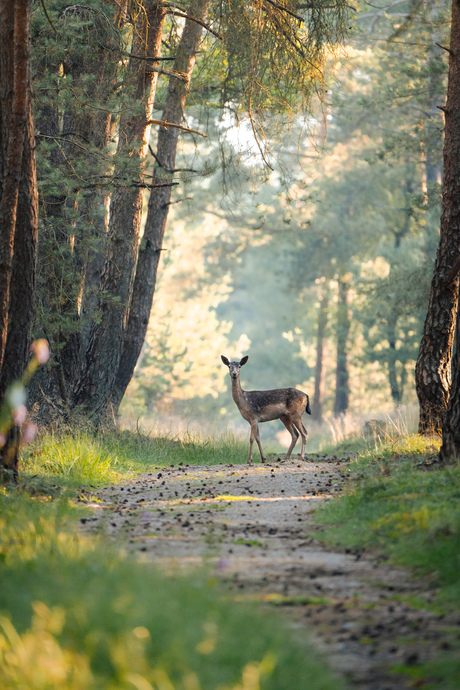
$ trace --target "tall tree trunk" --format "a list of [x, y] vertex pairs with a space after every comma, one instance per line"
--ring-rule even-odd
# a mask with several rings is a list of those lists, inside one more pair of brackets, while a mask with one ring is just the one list
[[322, 288], [319, 297], [316, 355], [314, 395], [312, 409], [312, 419], [322, 424], [323, 418], [324, 388], [325, 372], [325, 365], [326, 333], [328, 321], [329, 299], [329, 283], [327, 280]]
[[350, 309], [350, 299], [349, 276], [347, 275], [339, 279], [338, 287], [339, 298], [337, 320], [337, 351], [336, 374], [336, 389], [334, 409], [334, 415], [339, 416], [347, 411], [349, 402], [349, 383], [348, 360], [347, 345], [351, 326]]
[[30, 356], [31, 335], [34, 316], [36, 281], [36, 271], [38, 228], [38, 196], [36, 179], [34, 126], [31, 111], [25, 129], [25, 139], [23, 151], [21, 181], [18, 202], [10, 298], [10, 314], [7, 340], [3, 364], [0, 374], [0, 400], [9, 384], [20, 379], [24, 372]]
[[[1, 168], [0, 193], [2, 197], [4, 215], [0, 214], [1, 232], [7, 233], [9, 242], [13, 241], [6, 319], [7, 329], [2, 364], [0, 368], [0, 404], [9, 385], [21, 378], [27, 365], [30, 354], [31, 333], [34, 315], [35, 287], [38, 229], [38, 198], [35, 159], [35, 145], [32, 109], [30, 55], [30, 21], [32, 2], [12, 2], [0, 0], [0, 82], [3, 88], [11, 87], [21, 93], [13, 95], [12, 108], [8, 112], [8, 98], [4, 99], [3, 91], [0, 108], [1, 125]], [[14, 426], [8, 433], [6, 442], [0, 450], [0, 473], [4, 478], [17, 477], [18, 470], [19, 430]], [[10, 158], [13, 149], [21, 157], [13, 162], [11, 173], [17, 187], [13, 194], [9, 180]], [[7, 42], [11, 61], [3, 61]], [[15, 209], [7, 209], [6, 203], [14, 199]], [[19, 165], [19, 177], [16, 183], [17, 165]], [[8, 29], [7, 35], [1, 35], [4, 28]], [[21, 135], [17, 131], [19, 127], [23, 128]]]
[[[149, 200], [147, 217], [139, 254], [127, 327], [125, 334], [123, 351], [112, 397], [113, 409], [117, 411], [127, 387], [131, 379], [144, 342], [154, 295], [158, 267], [169, 210], [172, 186], [165, 186], [152, 189]], [[185, 24], [177, 51], [174, 69], [186, 76], [186, 82], [170, 77], [167, 99], [162, 115], [162, 120], [174, 124], [181, 124], [192, 73], [203, 32], [201, 24], [189, 18]], [[176, 127], [160, 127], [158, 135], [156, 162], [154, 168], [153, 183], [158, 184], [171, 182], [175, 169], [176, 156], [179, 131]], [[189, 9], [189, 15], [201, 22], [205, 21], [210, 4], [210, 0], [194, 0]]]
[[[460, 344], [459, 316], [457, 307], [458, 297], [458, 271], [460, 267], [459, 247], [460, 243], [460, 4], [453, 1], [449, 61], [449, 69], [447, 99], [445, 111], [444, 170], [441, 227], [441, 242], [446, 235], [449, 241], [451, 262], [447, 264], [447, 270], [438, 277], [445, 291], [450, 288], [450, 294], [455, 293], [455, 300], [450, 313], [457, 311], [457, 329], [454, 377], [442, 432], [442, 445], [439, 458], [444, 462], [460, 458], [460, 374], [459, 370]], [[439, 305], [435, 302], [432, 309], [439, 310]], [[455, 278], [451, 277], [455, 271]]]
[[[433, 275], [427, 314], [415, 370], [415, 380], [420, 409], [419, 424], [419, 434], [441, 433], [449, 399], [451, 384], [452, 353], [453, 349], [459, 286], [458, 269], [460, 238], [460, 215], [458, 205], [455, 200], [460, 190], [460, 184], [456, 167], [460, 150], [458, 142], [459, 138], [458, 101], [458, 55], [450, 53], [447, 101], [445, 111], [444, 146], [443, 150], [444, 168], [442, 212], [439, 241]], [[454, 2], [452, 8], [451, 44], [458, 50], [459, 37], [455, 35], [458, 9]], [[429, 195], [434, 183], [435, 168], [427, 153], [427, 186]], [[427, 149], [431, 148], [428, 142]]]
[[17, 212], [22, 169], [23, 153], [25, 135], [30, 109], [30, 47], [29, 34], [31, 3], [18, 0], [0, 0], [0, 370], [2, 366], [6, 345], [8, 328], [10, 293], [10, 286], [13, 268], [14, 240], [17, 221]]
[[[129, 176], [137, 179], [127, 179], [124, 184], [116, 187], [111, 197], [107, 255], [102, 276], [101, 293], [102, 317], [92, 334], [86, 355], [83, 372], [76, 386], [75, 404], [83, 406], [96, 423], [104, 422], [109, 412], [110, 398], [119, 366], [123, 342], [123, 334], [129, 310], [141, 223], [145, 165], [149, 141], [153, 104], [158, 73], [149, 69], [149, 62], [130, 57], [130, 73], [136, 84], [135, 100], [141, 105], [142, 112], [122, 117], [120, 124], [118, 154], [130, 158]], [[133, 56], [143, 55], [152, 58], [152, 62], [159, 57], [165, 12], [164, 6], [158, 1], [150, 1], [145, 12], [140, 11], [136, 23], [132, 49]], [[117, 178], [126, 177], [126, 172], [119, 168], [116, 173]]]
[[[460, 208], [458, 204], [460, 197], [460, 168], [456, 170], [457, 161], [455, 157], [460, 155], [460, 132], [455, 134], [455, 124], [460, 128], [460, 123], [457, 119], [454, 88], [450, 83], [446, 113], [446, 123], [444, 151], [444, 164], [445, 174], [443, 188], [443, 207], [440, 236], [431, 287], [428, 309], [415, 370], [416, 390], [420, 407], [419, 434], [441, 433], [448, 402], [451, 383], [451, 365], [457, 310], [459, 283], [458, 271], [460, 258], [458, 248], [460, 244]], [[449, 72], [456, 73], [454, 66]]]

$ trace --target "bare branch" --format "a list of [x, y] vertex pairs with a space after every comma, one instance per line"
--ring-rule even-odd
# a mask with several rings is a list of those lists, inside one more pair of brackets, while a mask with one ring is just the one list
[[198, 131], [181, 125], [160, 120], [148, 120], [147, 125], [153, 124], [161, 126], [166, 128], [171, 127], [176, 128], [192, 133], [197, 134], [205, 139], [208, 136]]
[[179, 172], [199, 173], [199, 171], [194, 169], [185, 168], [181, 168], [169, 169], [164, 166], [156, 154], [149, 143], [149, 150], [152, 156], [155, 160], [159, 167], [160, 167], [166, 172], [172, 174]]
[[451, 55], [453, 55], [453, 51], [449, 48], [438, 43], [435, 43], [435, 45], [447, 52]]

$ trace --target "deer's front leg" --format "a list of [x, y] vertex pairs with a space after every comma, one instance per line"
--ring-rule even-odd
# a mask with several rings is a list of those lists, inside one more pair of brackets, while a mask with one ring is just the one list
[[266, 463], [266, 459], [263, 453], [262, 446], [261, 447], [259, 428], [258, 424], [255, 420], [255, 422], [251, 422], [251, 445], [250, 458], [252, 463], [252, 444], [255, 437], [256, 442], [258, 446], [261, 458], [262, 463]]
[[252, 463], [253, 459], [252, 451], [253, 447], [254, 438], [256, 437], [257, 428], [257, 424], [254, 422], [250, 421], [251, 432], [250, 433], [250, 441], [249, 456], [247, 462], [248, 464]]

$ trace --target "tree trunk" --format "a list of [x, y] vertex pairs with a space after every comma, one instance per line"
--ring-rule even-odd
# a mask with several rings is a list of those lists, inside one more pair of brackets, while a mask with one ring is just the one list
[[[2, 205], [0, 213], [0, 225], [2, 237], [10, 247], [10, 267], [0, 264], [0, 275], [6, 267], [10, 274], [7, 295], [2, 294], [0, 301], [6, 300], [6, 327], [0, 372], [0, 404], [9, 385], [22, 377], [28, 363], [34, 311], [38, 226], [38, 198], [36, 174], [34, 129], [32, 111], [30, 60], [30, 22], [32, 2], [11, 2], [7, 0], [0, 0], [0, 81], [2, 88], [0, 111], [1, 123], [1, 162], [0, 192]], [[0, 473], [3, 478], [16, 478], [18, 471], [19, 429], [13, 426], [8, 432], [6, 442], [0, 450]], [[19, 156], [19, 160], [10, 160], [13, 151]], [[8, 92], [13, 87], [14, 95]], [[7, 52], [10, 59], [4, 59]]]
[[[139, 254], [127, 328], [125, 334], [123, 351], [112, 397], [113, 410], [117, 411], [132, 376], [144, 342], [154, 295], [157, 273], [169, 209], [172, 187], [167, 186], [152, 189], [149, 200], [147, 217]], [[187, 76], [186, 82], [170, 77], [167, 99], [161, 120], [180, 125], [182, 119], [192, 73], [202, 36], [203, 29], [201, 25], [191, 19], [187, 19], [176, 54], [174, 69]], [[175, 127], [160, 127], [158, 135], [157, 150], [153, 179], [154, 184], [171, 182], [174, 173], [179, 132]], [[210, 0], [195, 0], [189, 10], [189, 14], [201, 22], [205, 21], [210, 3]]]
[[329, 297], [329, 283], [326, 282], [319, 297], [317, 337], [314, 393], [312, 409], [312, 419], [322, 424], [323, 418], [324, 389], [325, 369], [325, 363], [326, 333], [328, 321]]
[[[442, 446], [440, 452], [440, 458], [442, 462], [459, 459], [460, 453], [460, 389], [459, 358], [460, 354], [458, 300], [458, 270], [460, 266], [459, 246], [460, 242], [460, 3], [452, 2], [452, 15], [447, 98], [445, 113], [444, 170], [441, 227], [441, 241], [447, 236], [449, 242], [451, 262], [447, 266], [447, 271], [439, 277], [444, 290], [450, 290], [450, 294], [456, 294], [451, 310], [451, 316], [457, 310], [457, 329], [454, 377], [442, 432]], [[439, 309], [439, 305], [434, 303], [433, 308]], [[451, 276], [455, 270], [455, 279]], [[441, 300], [441, 307], [445, 307]]]
[[18, 0], [0, 0], [0, 370], [2, 367], [7, 338], [9, 313], [10, 289], [13, 267], [14, 241], [17, 219], [17, 211], [22, 169], [24, 143], [26, 128], [30, 111], [30, 49], [29, 34], [31, 3]]
[[23, 151], [21, 182], [19, 192], [10, 296], [10, 314], [6, 347], [3, 364], [0, 374], [0, 400], [9, 385], [22, 377], [30, 357], [31, 334], [34, 316], [36, 281], [36, 271], [38, 228], [38, 196], [36, 180], [34, 127], [31, 110], [25, 130], [25, 139]]
[[[416, 389], [420, 406], [419, 434], [441, 433], [448, 403], [451, 383], [451, 366], [458, 298], [460, 258], [459, 250], [460, 242], [460, 9], [456, 2], [452, 4], [451, 46], [449, 53], [449, 71], [447, 101], [445, 109], [444, 173], [440, 239], [436, 258], [426, 319], [416, 367]], [[444, 454], [450, 452], [451, 447], [448, 443], [443, 450]]]
[[334, 409], [334, 415], [337, 417], [343, 414], [347, 411], [349, 402], [349, 384], [348, 361], [347, 347], [349, 334], [351, 325], [350, 312], [350, 298], [349, 279], [348, 275], [343, 277], [339, 281], [339, 296], [337, 322], [337, 352], [336, 375], [336, 391]]
[[[105, 422], [109, 410], [110, 398], [119, 366], [123, 342], [123, 333], [128, 315], [137, 255], [142, 212], [145, 164], [147, 154], [154, 97], [158, 73], [150, 70], [148, 62], [131, 58], [129, 71], [136, 84], [135, 101], [140, 104], [142, 111], [121, 118], [119, 134], [118, 155], [130, 160], [128, 178], [124, 184], [116, 187], [111, 197], [107, 255], [102, 276], [101, 293], [102, 319], [95, 328], [90, 339], [83, 372], [77, 384], [74, 403], [83, 406], [96, 423]], [[146, 5], [146, 12], [140, 12], [135, 26], [132, 50], [133, 55], [144, 55], [155, 59], [160, 53], [165, 8], [156, 0]], [[119, 168], [116, 172], [116, 178], [126, 178], [126, 171]]]

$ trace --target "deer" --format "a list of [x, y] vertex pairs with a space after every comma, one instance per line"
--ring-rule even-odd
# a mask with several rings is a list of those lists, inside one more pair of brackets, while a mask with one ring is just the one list
[[227, 357], [221, 355], [221, 360], [228, 368], [232, 383], [232, 396], [243, 418], [249, 423], [251, 428], [248, 464], [252, 463], [253, 459], [252, 454], [253, 443], [255, 439], [260, 452], [262, 464], [266, 462], [260, 440], [259, 423], [280, 419], [291, 435], [291, 443], [283, 461], [288, 461], [300, 435], [302, 439], [300, 461], [304, 458], [307, 433], [302, 421], [302, 415], [306, 412], [311, 415], [311, 410], [308, 395], [298, 389], [290, 388], [261, 391], [244, 391], [241, 386], [240, 379], [241, 367], [247, 363], [249, 356], [245, 356], [239, 361], [229, 361]]

